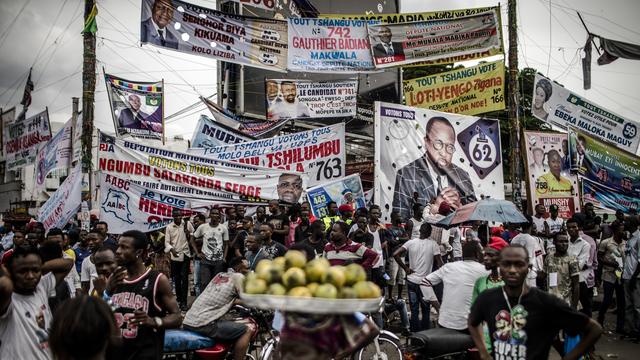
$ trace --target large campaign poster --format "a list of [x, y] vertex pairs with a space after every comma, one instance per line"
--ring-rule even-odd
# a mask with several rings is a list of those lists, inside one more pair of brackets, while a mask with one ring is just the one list
[[234, 129], [213, 120], [204, 115], [201, 115], [193, 134], [191, 142], [191, 148], [209, 148], [229, 144], [239, 143], [256, 140], [252, 137], [244, 134]]
[[41, 144], [36, 157], [35, 182], [36, 189], [44, 189], [46, 176], [53, 170], [70, 166], [72, 154], [72, 146], [71, 142], [72, 132], [72, 123], [73, 119], [69, 119], [65, 124], [48, 142]]
[[276, 71], [285, 72], [287, 60], [287, 22], [283, 21], [229, 14], [177, 0], [142, 0], [140, 38], [141, 42], [194, 55], [202, 56], [218, 60]]
[[6, 163], [6, 170], [13, 170], [17, 168], [32, 164], [35, 162], [37, 151], [40, 144], [51, 139], [51, 133], [48, 110], [47, 110], [25, 119], [18, 119], [4, 124], [3, 130], [4, 152]]
[[630, 196], [640, 197], [640, 158], [623, 150], [617, 146], [595, 138], [585, 133], [573, 129], [569, 131], [569, 148], [571, 168], [580, 175], [592, 181]]
[[559, 206], [559, 216], [566, 219], [571, 218], [573, 214], [579, 211], [579, 190], [577, 177], [570, 172], [570, 166], [567, 134], [546, 132], [524, 131], [524, 138], [526, 153], [526, 172], [528, 179], [531, 209], [532, 213], [537, 204], [544, 204], [548, 213], [550, 205], [554, 204]]
[[289, 18], [289, 44], [287, 68], [292, 71], [305, 72], [346, 72], [350, 73], [374, 70], [374, 65], [369, 47], [369, 41], [367, 37], [367, 22], [360, 20], [297, 18]]
[[317, 218], [321, 218], [328, 215], [328, 206], [329, 202], [334, 201], [338, 206], [345, 205], [350, 205], [354, 210], [366, 206], [366, 202], [362, 184], [359, 174], [352, 174], [341, 179], [328, 182], [322, 184], [308, 189], [307, 194], [308, 201], [310, 202], [313, 215]]
[[639, 123], [616, 114], [576, 94], [538, 73], [535, 77], [534, 90], [532, 97], [531, 113], [534, 117], [566, 129], [570, 127], [574, 127], [585, 133], [614, 144], [618, 147], [629, 152], [636, 154], [640, 143], [640, 136], [638, 132]]
[[490, 11], [463, 17], [448, 19], [439, 19], [391, 24], [368, 24], [368, 33], [371, 50], [376, 68], [384, 68], [455, 56], [480, 53], [489, 50], [502, 48], [499, 19], [497, 10], [488, 10]]
[[582, 184], [582, 194], [584, 203], [591, 202], [594, 206], [615, 211], [620, 210], [628, 214], [633, 210], [637, 211], [640, 210], [640, 199], [636, 196], [631, 196], [621, 193], [602, 185], [583, 178], [581, 182]]
[[177, 197], [206, 200], [216, 204], [254, 204], [264, 202], [272, 199], [291, 200], [298, 202], [307, 183], [307, 175], [298, 172], [258, 167], [246, 164], [231, 162], [158, 148], [101, 134], [99, 149], [99, 170], [106, 174], [130, 180], [150, 190], [156, 190]]
[[345, 175], [345, 123], [333, 125], [301, 132], [236, 144], [232, 144], [211, 148], [192, 148], [187, 151], [191, 154], [217, 160], [235, 162], [257, 166], [280, 169], [308, 174], [310, 187], [326, 181], [341, 178]]
[[265, 79], [265, 88], [267, 107], [266, 115], [268, 120], [272, 121], [288, 119], [347, 117], [356, 116], [356, 111], [358, 88], [358, 79], [339, 81], [323, 81], [319, 82], [303, 80], [283, 79]]
[[14, 121], [15, 119], [15, 107], [12, 108], [6, 111], [0, 111], [0, 123], [1, 127], [0, 134], [0, 150], [2, 150], [4, 156], [4, 130], [8, 125], [10, 123]]
[[75, 216], [81, 205], [81, 196], [83, 185], [82, 165], [78, 164], [73, 169], [64, 181], [56, 191], [40, 208], [37, 215], [38, 221], [43, 223], [46, 231], [52, 228], [63, 228], [71, 218]]
[[412, 208], [415, 203], [428, 205], [431, 213], [437, 213], [441, 204], [445, 201], [454, 209], [471, 202], [485, 198], [504, 199], [504, 193], [499, 124], [498, 120], [440, 112], [432, 110], [381, 102], [376, 102], [375, 137], [375, 156], [376, 176], [374, 182], [375, 204], [388, 205], [382, 207], [382, 220], [389, 224], [391, 211], [395, 211], [405, 220], [412, 216]]
[[[500, 23], [500, 6], [495, 7], [484, 7], [460, 9], [435, 11], [415, 13], [387, 14], [383, 13], [369, 12], [365, 14], [320, 14], [319, 18], [345, 19], [356, 20], [365, 20], [372, 23], [389, 24], [445, 19], [453, 19], [495, 10], [498, 16], [498, 20]], [[502, 45], [498, 48], [494, 48], [484, 51], [462, 55], [456, 55], [410, 64], [407, 66], [420, 66], [432, 64], [444, 64], [457, 63], [470, 60], [479, 59], [504, 53], [503, 52]], [[500, 38], [503, 32], [499, 31]], [[502, 37], [499, 42], [502, 44]]]
[[505, 109], [505, 69], [503, 60], [493, 62], [483, 63], [476, 66], [465, 68], [464, 67], [445, 72], [403, 81], [404, 93], [406, 105], [447, 112], [469, 115], [473, 115]]
[[105, 82], [110, 102], [115, 129], [117, 135], [123, 135], [127, 134], [136, 137], [161, 140], [163, 139], [164, 130], [163, 101], [163, 82], [138, 82], [122, 79], [105, 73]]

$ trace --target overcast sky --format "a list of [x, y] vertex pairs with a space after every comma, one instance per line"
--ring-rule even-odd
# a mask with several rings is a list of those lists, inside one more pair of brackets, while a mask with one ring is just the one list
[[[586, 33], [573, 9], [580, 10], [592, 32], [612, 39], [640, 43], [640, 23], [636, 20], [640, 11], [640, 0], [520, 0], [519, 5], [519, 68], [532, 67], [575, 92], [623, 116], [640, 121], [640, 61], [620, 59], [609, 65], [601, 67], [594, 63], [598, 55], [594, 49], [592, 90], [582, 90], [582, 75], [579, 49], [585, 44]], [[0, 107], [6, 109], [19, 104], [29, 67], [34, 67], [32, 79], [36, 84], [29, 115], [48, 107], [52, 121], [63, 122], [71, 116], [71, 96], [81, 97], [82, 45], [82, 30], [83, 0], [13, 0], [0, 3]], [[209, 59], [156, 48], [148, 45], [139, 46], [140, 0], [99, 0], [97, 54], [99, 74], [96, 85], [95, 126], [109, 132], [114, 131], [102, 74], [102, 66], [109, 73], [132, 80], [153, 81], [164, 78], [166, 99], [165, 113], [169, 115], [198, 101], [198, 95], [210, 96], [216, 92], [216, 62]], [[496, 5], [498, 1], [430, 0], [401, 0], [401, 12], [413, 12]], [[166, 132], [168, 136], [181, 135], [190, 138], [200, 111], [196, 110], [169, 121]], [[501, 2], [504, 27], [505, 49], [507, 40], [506, 0]], [[215, 0], [191, 0], [196, 4], [214, 8]], [[369, 10], [376, 12], [387, 3], [381, 0], [379, 7]]]

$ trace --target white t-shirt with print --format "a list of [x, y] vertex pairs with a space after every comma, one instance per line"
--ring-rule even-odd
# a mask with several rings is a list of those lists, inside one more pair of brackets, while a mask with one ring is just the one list
[[93, 282], [98, 276], [97, 271], [95, 265], [91, 260], [91, 255], [85, 258], [82, 263], [81, 267], [81, 271], [80, 278], [81, 282], [89, 282], [89, 294], [93, 294]]
[[229, 240], [228, 228], [223, 224], [219, 224], [215, 227], [211, 227], [210, 223], [206, 223], [199, 226], [194, 233], [194, 237], [198, 238], [202, 237], [203, 239], [202, 252], [207, 260], [216, 261], [224, 260], [224, 243]]

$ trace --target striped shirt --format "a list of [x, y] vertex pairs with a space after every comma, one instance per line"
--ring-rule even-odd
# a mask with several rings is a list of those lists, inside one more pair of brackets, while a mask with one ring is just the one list
[[366, 269], [370, 269], [376, 261], [378, 257], [377, 253], [361, 244], [350, 241], [352, 240], [347, 240], [345, 244], [338, 248], [336, 248], [335, 244], [330, 242], [325, 245], [324, 254], [323, 256], [327, 259], [332, 266], [337, 265], [345, 265], [351, 263], [357, 263], [361, 265]]

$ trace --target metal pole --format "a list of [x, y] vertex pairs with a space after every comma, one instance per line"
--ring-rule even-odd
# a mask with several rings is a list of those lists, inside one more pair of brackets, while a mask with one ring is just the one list
[[520, 161], [521, 157], [520, 150], [520, 135], [521, 127], [518, 114], [519, 107], [518, 72], [517, 29], [517, 4], [516, 0], [508, 0], [508, 17], [509, 39], [508, 59], [509, 63], [509, 111], [508, 111], [511, 128], [511, 157], [510, 168], [512, 184], [512, 198], [517, 207], [522, 211], [521, 190]]
[[[581, 15], [577, 10], [576, 12], [577, 14], [588, 35], [593, 35], [589, 30], [586, 25]], [[601, 53], [598, 47], [593, 39], [591, 41], [598, 54], [601, 55]]]

